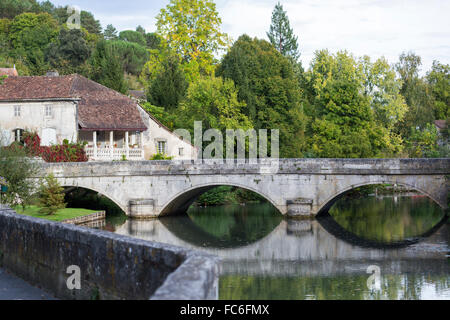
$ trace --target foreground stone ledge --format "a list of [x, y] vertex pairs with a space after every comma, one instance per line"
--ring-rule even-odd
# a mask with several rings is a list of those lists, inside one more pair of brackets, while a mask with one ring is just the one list
[[[104, 231], [86, 228], [19, 215], [10, 209], [0, 209], [0, 266], [6, 269], [34, 285], [41, 287], [61, 299], [128, 299], [145, 300], [149, 299], [196, 300], [218, 298], [218, 289], [219, 261], [218, 257], [174, 246], [131, 238]], [[67, 289], [67, 281], [71, 274], [66, 273], [68, 266], [80, 266], [81, 274], [81, 290], [71, 290]]]

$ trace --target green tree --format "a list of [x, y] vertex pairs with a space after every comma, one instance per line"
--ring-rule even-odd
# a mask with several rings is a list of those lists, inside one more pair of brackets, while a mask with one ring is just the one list
[[163, 107], [170, 112], [175, 111], [180, 102], [184, 97], [188, 86], [185, 76], [180, 64], [179, 57], [172, 53], [162, 64], [162, 69], [156, 76], [154, 80], [150, 82], [150, 85], [147, 91], [147, 95], [148, 101], [157, 106]]
[[400, 93], [403, 95], [408, 106], [408, 110], [403, 121], [399, 124], [398, 129], [399, 133], [405, 138], [407, 138], [411, 132], [411, 128], [417, 128], [421, 129], [425, 128], [428, 123], [434, 122], [433, 99], [427, 84], [424, 80], [419, 77], [419, 73], [421, 64], [421, 57], [410, 52], [411, 53], [402, 53], [400, 56], [399, 61], [396, 65], [396, 69], [403, 83]]
[[112, 48], [108, 46], [106, 40], [101, 40], [97, 45], [89, 61], [91, 69], [90, 74], [90, 78], [95, 81], [119, 92], [126, 94], [128, 88], [124, 76], [123, 67], [120, 61], [120, 57], [117, 56]]
[[138, 32], [142, 34], [144, 37], [146, 33], [146, 32], [144, 28], [140, 25], [137, 27], [136, 28], [136, 32]]
[[384, 126], [389, 130], [393, 130], [398, 123], [403, 120], [408, 109], [404, 99], [400, 92], [403, 83], [396, 77], [396, 73], [385, 58], [379, 58], [373, 64], [368, 56], [363, 56], [359, 62], [359, 67], [362, 68], [364, 89], [365, 96], [369, 98], [371, 109], [374, 111], [377, 122]]
[[202, 121], [204, 130], [212, 128], [218, 129], [224, 132], [227, 129], [247, 129], [251, 128], [251, 123], [246, 116], [242, 112], [245, 107], [245, 103], [239, 101], [237, 95], [237, 90], [232, 80], [213, 77], [205, 77], [194, 83], [191, 83], [187, 91], [186, 98], [181, 104], [178, 114], [179, 119], [182, 124], [191, 130], [191, 135], [193, 136], [194, 121]]
[[45, 57], [44, 53], [48, 46], [57, 39], [59, 32], [58, 22], [47, 13], [42, 13], [38, 14], [32, 13], [24, 13], [15, 17], [12, 21], [9, 27], [9, 39], [13, 48], [15, 56], [20, 56], [24, 58], [31, 71], [35, 74], [42, 74], [46, 68], [44, 58]]
[[272, 14], [272, 21], [269, 32], [267, 34], [268, 37], [273, 46], [284, 56], [291, 58], [295, 62], [299, 59], [300, 55], [298, 48], [298, 37], [294, 35], [293, 29], [290, 27], [290, 23], [286, 11], [283, 10], [283, 7], [279, 2], [275, 7], [275, 8]]
[[146, 46], [146, 42], [145, 38], [143, 34], [139, 32], [131, 30], [126, 30], [119, 33], [119, 39], [125, 41], [136, 43], [140, 45], [145, 47]]
[[112, 24], [108, 24], [105, 30], [104, 31], [104, 38], [107, 40], [114, 40], [118, 39], [118, 37], [117, 33], [118, 33], [116, 29]]
[[432, 124], [427, 124], [423, 129], [417, 128], [411, 128], [411, 132], [407, 141], [408, 147], [409, 156], [413, 158], [432, 158], [439, 157], [438, 145], [437, 143], [438, 137], [438, 133], [436, 127]]
[[47, 51], [46, 58], [49, 61], [50, 65], [58, 70], [60, 74], [82, 73], [79, 68], [90, 56], [90, 49], [86, 41], [83, 36], [83, 32], [77, 29], [69, 30], [62, 28], [59, 35], [57, 42], [51, 43]]
[[442, 120], [450, 118], [450, 64], [442, 64], [437, 61], [433, 61], [432, 69], [427, 74], [426, 79], [429, 86], [430, 86], [432, 95], [434, 99], [434, 118]]
[[42, 181], [39, 192], [40, 194], [39, 198], [40, 206], [43, 208], [39, 211], [46, 214], [51, 215], [55, 214], [58, 210], [66, 207], [64, 200], [65, 195], [64, 192], [64, 188], [60, 186], [60, 185], [54, 176], [51, 174], [45, 177], [45, 183]]
[[160, 49], [161, 42], [161, 38], [158, 34], [154, 33], [147, 33], [145, 36], [147, 49], [148, 48], [151, 49]]
[[24, 207], [30, 204], [35, 190], [35, 186], [29, 179], [35, 175], [39, 171], [34, 161], [27, 157], [26, 151], [23, 148], [13, 145], [5, 148], [1, 146], [0, 151], [0, 176], [5, 178], [8, 182], [8, 190], [4, 197], [4, 201], [11, 207], [21, 205]]
[[309, 110], [312, 120], [309, 130], [310, 137], [308, 143], [310, 147], [310, 153], [317, 157], [346, 158], [359, 158], [383, 156], [401, 151], [401, 140], [376, 120], [375, 110], [371, 107], [372, 99], [365, 91], [365, 75], [353, 56], [345, 52], [339, 52], [335, 55], [331, 55], [327, 50], [321, 50], [316, 53], [306, 77], [308, 83], [311, 108]]
[[30, 12], [37, 13], [41, 11], [41, 9], [38, 2], [34, 0], [2, 0], [0, 3], [0, 18], [7, 18], [11, 19], [18, 15], [19, 15], [25, 12]]
[[214, 54], [227, 47], [229, 41], [227, 35], [220, 31], [221, 19], [216, 9], [215, 3], [211, 0], [170, 0], [169, 4], [161, 10], [157, 17], [157, 33], [163, 38], [163, 45], [170, 48], [180, 55], [189, 82], [199, 78], [200, 75], [211, 75], [214, 71], [213, 60], [214, 62]]
[[305, 144], [304, 130], [307, 120], [304, 114], [301, 102], [301, 93], [298, 80], [295, 73], [290, 59], [283, 56], [268, 42], [264, 40], [252, 39], [246, 35], [242, 35], [234, 44], [223, 59], [217, 71], [218, 75], [234, 81], [238, 89], [238, 99], [245, 102], [247, 106], [243, 110], [244, 114], [248, 116], [255, 129], [280, 129], [280, 153], [282, 157], [301, 157]]
[[129, 74], [138, 75], [140, 74], [149, 56], [149, 52], [146, 50], [145, 46], [140, 45], [134, 42], [130, 42], [119, 40], [113, 41], [107, 41], [106, 45], [121, 62], [123, 66], [123, 71]]
[[102, 35], [102, 28], [100, 22], [94, 18], [93, 14], [89, 12], [85, 11], [82, 10], [80, 14], [81, 26], [86, 29], [89, 33], [97, 35]]

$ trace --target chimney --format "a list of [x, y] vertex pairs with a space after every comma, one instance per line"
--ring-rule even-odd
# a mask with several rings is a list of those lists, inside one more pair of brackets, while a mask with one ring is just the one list
[[46, 74], [46, 76], [51, 77], [58, 77], [59, 75], [58, 71], [54, 70], [50, 70], [52, 71], [48, 71]]

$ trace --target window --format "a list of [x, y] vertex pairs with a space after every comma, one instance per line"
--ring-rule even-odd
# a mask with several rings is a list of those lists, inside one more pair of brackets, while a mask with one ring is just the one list
[[15, 129], [14, 132], [14, 139], [16, 142], [23, 143], [23, 138], [24, 130], [22, 129]]
[[16, 117], [20, 117], [21, 115], [21, 106], [14, 106], [14, 116]]
[[45, 108], [45, 117], [52, 117], [53, 115], [53, 110], [51, 105], [46, 105]]
[[184, 156], [184, 148], [179, 148], [179, 156]]
[[158, 153], [161, 154], [165, 154], [166, 152], [166, 142], [164, 141], [158, 141]]

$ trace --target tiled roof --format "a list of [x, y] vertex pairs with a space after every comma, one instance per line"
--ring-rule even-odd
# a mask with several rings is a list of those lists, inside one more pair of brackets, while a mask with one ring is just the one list
[[132, 130], [141, 131], [147, 129], [141, 117], [136, 104], [133, 100], [115, 91], [79, 75], [69, 75], [56, 77], [48, 76], [20, 77], [8, 77], [0, 87], [0, 101], [20, 101], [32, 99], [38, 100], [65, 99], [80, 99], [78, 106], [78, 118], [80, 129], [89, 130]]
[[0, 76], [18, 76], [18, 73], [16, 69], [14, 68], [0, 68]]

